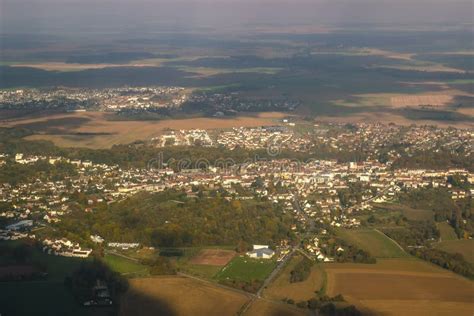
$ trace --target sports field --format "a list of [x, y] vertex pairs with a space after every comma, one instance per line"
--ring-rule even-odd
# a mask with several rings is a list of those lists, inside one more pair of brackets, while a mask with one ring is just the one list
[[341, 294], [363, 311], [378, 314], [386, 313], [389, 315], [471, 315], [474, 310], [474, 283], [457, 275], [417, 259], [379, 259], [376, 265], [352, 264], [324, 264], [328, 277], [327, 294], [332, 295]]
[[274, 260], [262, 259], [252, 259], [245, 256], [237, 256], [218, 273], [215, 278], [219, 280], [232, 280], [245, 281], [249, 282], [255, 280], [262, 281], [272, 272], [276, 265], [276, 263]]
[[337, 232], [338, 236], [350, 243], [354, 244], [359, 247], [367, 251], [372, 255], [378, 258], [397, 258], [410, 257], [398, 244], [379, 231], [372, 229], [338, 229]]

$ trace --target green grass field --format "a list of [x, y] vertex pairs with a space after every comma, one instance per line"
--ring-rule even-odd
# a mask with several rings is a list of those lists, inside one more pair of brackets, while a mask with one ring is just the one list
[[242, 281], [263, 280], [272, 272], [276, 265], [276, 261], [272, 260], [259, 259], [253, 259], [243, 256], [237, 256], [219, 272], [216, 274], [215, 278], [219, 280], [224, 280], [229, 279]]
[[200, 277], [211, 279], [222, 269], [222, 267], [218, 266], [194, 264], [184, 264], [180, 266], [180, 270], [186, 273], [187, 273]]
[[148, 275], [148, 268], [140, 263], [133, 261], [123, 257], [112, 254], [107, 254], [104, 258], [104, 262], [113, 270], [119, 273], [126, 275], [137, 275], [144, 276]]
[[437, 227], [440, 232], [440, 235], [441, 241], [457, 240], [458, 238], [452, 226], [450, 226], [447, 222], [437, 223]]
[[337, 229], [337, 235], [349, 243], [353, 244], [367, 251], [372, 255], [379, 258], [398, 258], [409, 257], [409, 255], [390, 239], [382, 233], [372, 229], [355, 229], [351, 230], [347, 229]]
[[407, 219], [415, 221], [419, 221], [432, 220], [434, 216], [433, 212], [429, 210], [419, 209], [414, 209], [404, 205], [393, 203], [384, 203], [379, 205], [378, 204], [378, 209], [377, 214], [379, 214], [379, 210], [383, 212], [387, 212], [387, 211], [391, 214], [401, 214], [407, 218]]
[[447, 240], [436, 244], [436, 248], [451, 253], [458, 253], [462, 254], [465, 259], [472, 264], [474, 264], [474, 240]]

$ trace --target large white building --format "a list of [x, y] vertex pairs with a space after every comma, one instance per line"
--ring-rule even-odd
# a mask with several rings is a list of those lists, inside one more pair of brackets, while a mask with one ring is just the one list
[[253, 245], [253, 250], [248, 252], [247, 253], [248, 256], [252, 258], [263, 259], [268, 259], [272, 258], [275, 254], [276, 253], [272, 250], [268, 248], [270, 247], [267, 245]]

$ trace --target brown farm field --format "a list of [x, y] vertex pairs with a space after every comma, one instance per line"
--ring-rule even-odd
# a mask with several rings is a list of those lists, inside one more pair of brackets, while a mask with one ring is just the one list
[[328, 276], [327, 291], [328, 295], [342, 294], [349, 301], [354, 304], [363, 312], [376, 314], [391, 315], [471, 315], [474, 310], [474, 283], [450, 272], [416, 259], [379, 259], [377, 264], [372, 265], [356, 264], [324, 264]]
[[305, 280], [301, 282], [290, 283], [290, 273], [302, 258], [303, 256], [295, 255], [283, 270], [282, 270], [278, 276], [269, 286], [264, 292], [265, 296], [272, 299], [281, 300], [289, 298], [297, 302], [308, 300], [314, 297], [316, 292], [320, 290], [324, 286], [325, 280], [325, 273], [320, 265], [315, 264], [312, 268], [310, 276]]
[[190, 263], [194, 264], [205, 265], [220, 266], [224, 266], [236, 255], [235, 251], [228, 250], [212, 249], [202, 249], [195, 257], [191, 258]]
[[130, 288], [121, 303], [120, 315], [170, 315], [174, 316], [183, 315], [210, 315], [208, 316], [234, 315], [238, 312], [242, 305], [248, 301], [249, 297], [243, 294], [237, 292], [189, 278], [179, 277], [170, 277], [142, 278], [130, 280]]
[[277, 112], [262, 113], [252, 116], [246, 115], [229, 118], [207, 118], [175, 119], [155, 121], [115, 121], [107, 119], [110, 114], [102, 112], [78, 112], [74, 113], [53, 114], [46, 116], [35, 116], [23, 119], [10, 120], [1, 122], [2, 126], [9, 127], [23, 127], [33, 130], [36, 134], [26, 138], [32, 140], [49, 140], [61, 147], [69, 147], [108, 148], [116, 144], [126, 144], [134, 141], [150, 139], [160, 134], [166, 129], [220, 129], [244, 126], [249, 127], [277, 125], [279, 120], [288, 114]]

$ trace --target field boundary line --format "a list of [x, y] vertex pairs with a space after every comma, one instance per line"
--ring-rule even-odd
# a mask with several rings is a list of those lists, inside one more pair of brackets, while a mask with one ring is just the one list
[[374, 231], [379, 232], [377, 233], [381, 234], [393, 242], [397, 247], [403, 251], [403, 253], [408, 254], [406, 255], [410, 256], [400, 244], [393, 239], [388, 236], [384, 233], [376, 228], [374, 228]]

